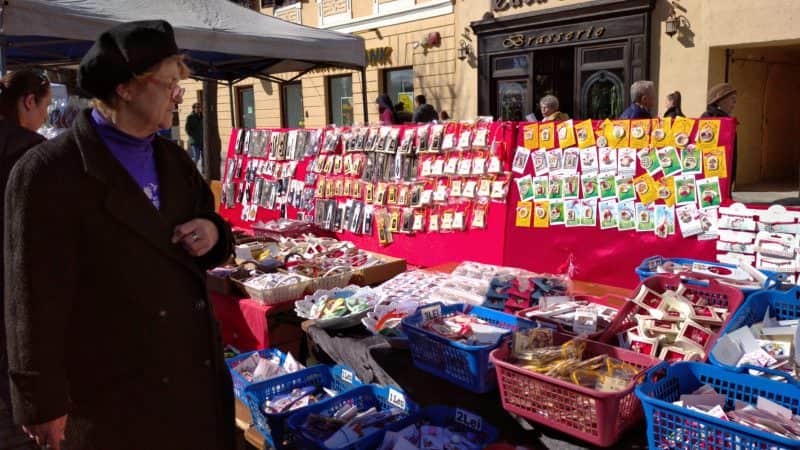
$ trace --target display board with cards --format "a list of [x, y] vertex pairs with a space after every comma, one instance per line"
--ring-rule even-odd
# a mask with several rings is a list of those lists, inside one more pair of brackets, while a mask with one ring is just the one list
[[[478, 121], [406, 126], [334, 128], [315, 130], [233, 130], [223, 178], [221, 212], [233, 225], [245, 228], [280, 217], [297, 218], [311, 222], [365, 248], [400, 257], [419, 252], [419, 264], [437, 264], [454, 260], [456, 256], [500, 264], [502, 259], [506, 214], [505, 204], [511, 178], [509, 149], [513, 146], [516, 135], [516, 123]], [[481, 240], [494, 245], [478, 245]]]
[[[582, 278], [614, 285], [632, 287], [634, 280], [609, 268], [623, 266], [634, 266], [649, 255], [690, 255], [696, 259], [713, 260], [719, 235], [719, 207], [730, 203], [729, 162], [732, 156], [735, 124], [733, 119], [694, 119], [679, 117], [674, 120], [666, 119], [544, 122], [519, 124], [518, 140], [512, 161], [513, 182], [509, 197], [509, 226], [504, 263], [533, 270], [541, 270], [572, 255]], [[532, 259], [520, 254], [518, 249], [536, 245], [538, 258]]]

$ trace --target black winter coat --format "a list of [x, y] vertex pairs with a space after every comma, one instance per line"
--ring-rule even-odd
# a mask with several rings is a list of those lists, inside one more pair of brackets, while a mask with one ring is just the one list
[[[234, 409], [230, 376], [224, 362], [219, 328], [205, 291], [204, 270], [229, 256], [233, 241], [229, 226], [215, 213], [212, 194], [184, 150], [159, 137], [152, 141], [160, 185], [161, 210], [156, 210], [143, 191], [100, 139], [86, 109], [68, 132], [29, 151], [13, 169], [6, 194], [6, 321], [13, 406], [16, 421], [22, 424], [42, 423], [67, 414], [66, 444], [70, 450], [232, 449], [233, 445]], [[196, 218], [207, 218], [218, 226], [220, 242], [203, 258], [192, 258], [181, 246], [169, 243], [175, 226]]]
[[[43, 136], [5, 120], [0, 120], [0, 188], [4, 190], [12, 169], [21, 156], [32, 147], [44, 141]], [[8, 382], [5, 331], [3, 324], [4, 312], [0, 306], [0, 403], [9, 401]], [[2, 298], [3, 286], [3, 274], [2, 261], [0, 261], [0, 298]], [[0, 212], [4, 210], [5, 197], [0, 192]], [[0, 236], [2, 236], [4, 226], [4, 222], [0, 219]], [[2, 254], [2, 242], [0, 238], [0, 254]]]

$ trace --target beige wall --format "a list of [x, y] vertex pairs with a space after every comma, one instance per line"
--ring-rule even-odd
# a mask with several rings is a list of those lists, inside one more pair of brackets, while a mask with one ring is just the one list
[[[680, 90], [683, 95], [683, 111], [691, 116], [699, 116], [705, 108], [707, 88], [725, 78], [725, 48], [733, 48], [796, 44], [800, 43], [800, 28], [795, 24], [800, 14], [800, 1], [796, 0], [678, 0], [691, 27], [672, 37], [665, 35], [665, 21], [671, 9], [669, 0], [656, 0], [652, 18], [650, 73], [658, 88], [659, 113], [664, 113], [663, 98], [669, 91]], [[415, 91], [426, 95], [437, 110], [447, 110], [453, 118], [472, 118], [477, 112], [478, 97], [477, 78], [477, 39], [471, 31], [463, 35], [471, 22], [481, 20], [491, 7], [491, 0], [453, 0], [455, 14], [379, 28], [379, 33], [368, 31], [358, 33], [366, 39], [366, 48], [393, 47], [392, 61], [382, 68], [369, 67], [367, 74], [367, 90], [371, 122], [378, 118], [372, 101], [379, 93], [380, 70], [393, 67], [413, 66], [415, 70]], [[761, 124], [756, 112], [762, 103], [776, 105], [781, 95], [767, 96], [748, 105], [751, 94], [742, 92], [777, 83], [791, 85], [797, 78], [792, 70], [782, 69], [765, 74], [762, 68], [753, 67], [740, 69], [731, 80], [740, 91], [741, 105], [737, 113], [743, 123], [739, 129], [740, 145], [761, 142], [760, 125], [753, 127], [752, 123]], [[327, 121], [325, 77], [343, 71], [303, 76], [304, 107], [308, 115], [306, 126], [322, 126]], [[276, 87], [263, 87], [260, 82], [245, 81], [241, 84], [255, 84], [257, 125], [267, 127], [280, 125], [280, 106]], [[586, 3], [592, 0], [546, 0], [545, 2], [494, 13], [500, 17]], [[230, 126], [227, 89], [221, 88], [219, 99], [220, 132], [225, 140]], [[422, 48], [414, 49], [412, 45], [431, 31], [439, 31], [442, 36], [442, 46], [425, 52]], [[351, 0], [354, 19], [372, 15], [372, 0]], [[314, 26], [317, 20], [317, 1], [303, 2], [302, 15], [304, 24]], [[355, 72], [353, 79], [356, 120], [361, 120], [361, 75]], [[463, 61], [456, 58], [456, 49], [461, 38], [473, 46], [473, 57]], [[771, 137], [780, 132], [774, 127], [770, 127]], [[431, 0], [415, 0], [424, 3]]]

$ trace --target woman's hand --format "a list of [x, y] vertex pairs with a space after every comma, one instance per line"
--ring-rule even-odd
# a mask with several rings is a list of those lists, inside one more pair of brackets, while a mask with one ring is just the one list
[[28, 435], [32, 439], [40, 446], [50, 449], [57, 450], [61, 450], [61, 443], [64, 439], [65, 428], [67, 419], [65, 415], [51, 421], [41, 424], [23, 426], [23, 429]]
[[172, 244], [181, 244], [191, 256], [198, 257], [203, 256], [209, 252], [218, 242], [219, 236], [216, 225], [211, 221], [207, 219], [194, 219], [176, 227], [172, 239]]

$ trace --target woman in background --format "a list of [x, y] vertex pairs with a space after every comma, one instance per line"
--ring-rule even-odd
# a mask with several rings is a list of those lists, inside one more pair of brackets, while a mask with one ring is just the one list
[[681, 99], [681, 94], [679, 91], [675, 91], [667, 95], [666, 100], [666, 110], [663, 117], [675, 118], [676, 117], [685, 117], [681, 107], [682, 100]]
[[[46, 122], [48, 108], [52, 95], [49, 81], [38, 71], [23, 68], [0, 79], [0, 181], [4, 191], [12, 168], [17, 161], [26, 151], [45, 139], [35, 132]], [[0, 450], [14, 449], [18, 450], [35, 448], [34, 444], [12, 420], [8, 373], [8, 363], [5, 339], [5, 326], [3, 325], [4, 309], [0, 307]], [[2, 295], [3, 283], [2, 259], [0, 262], [0, 295]], [[4, 211], [5, 195], [0, 197], [0, 211]], [[0, 250], [3, 244], [0, 240]]]
[[390, 98], [387, 94], [381, 94], [376, 100], [376, 104], [378, 105], [378, 109], [380, 118], [380, 125], [392, 125], [398, 123], [396, 113], [393, 105]]

